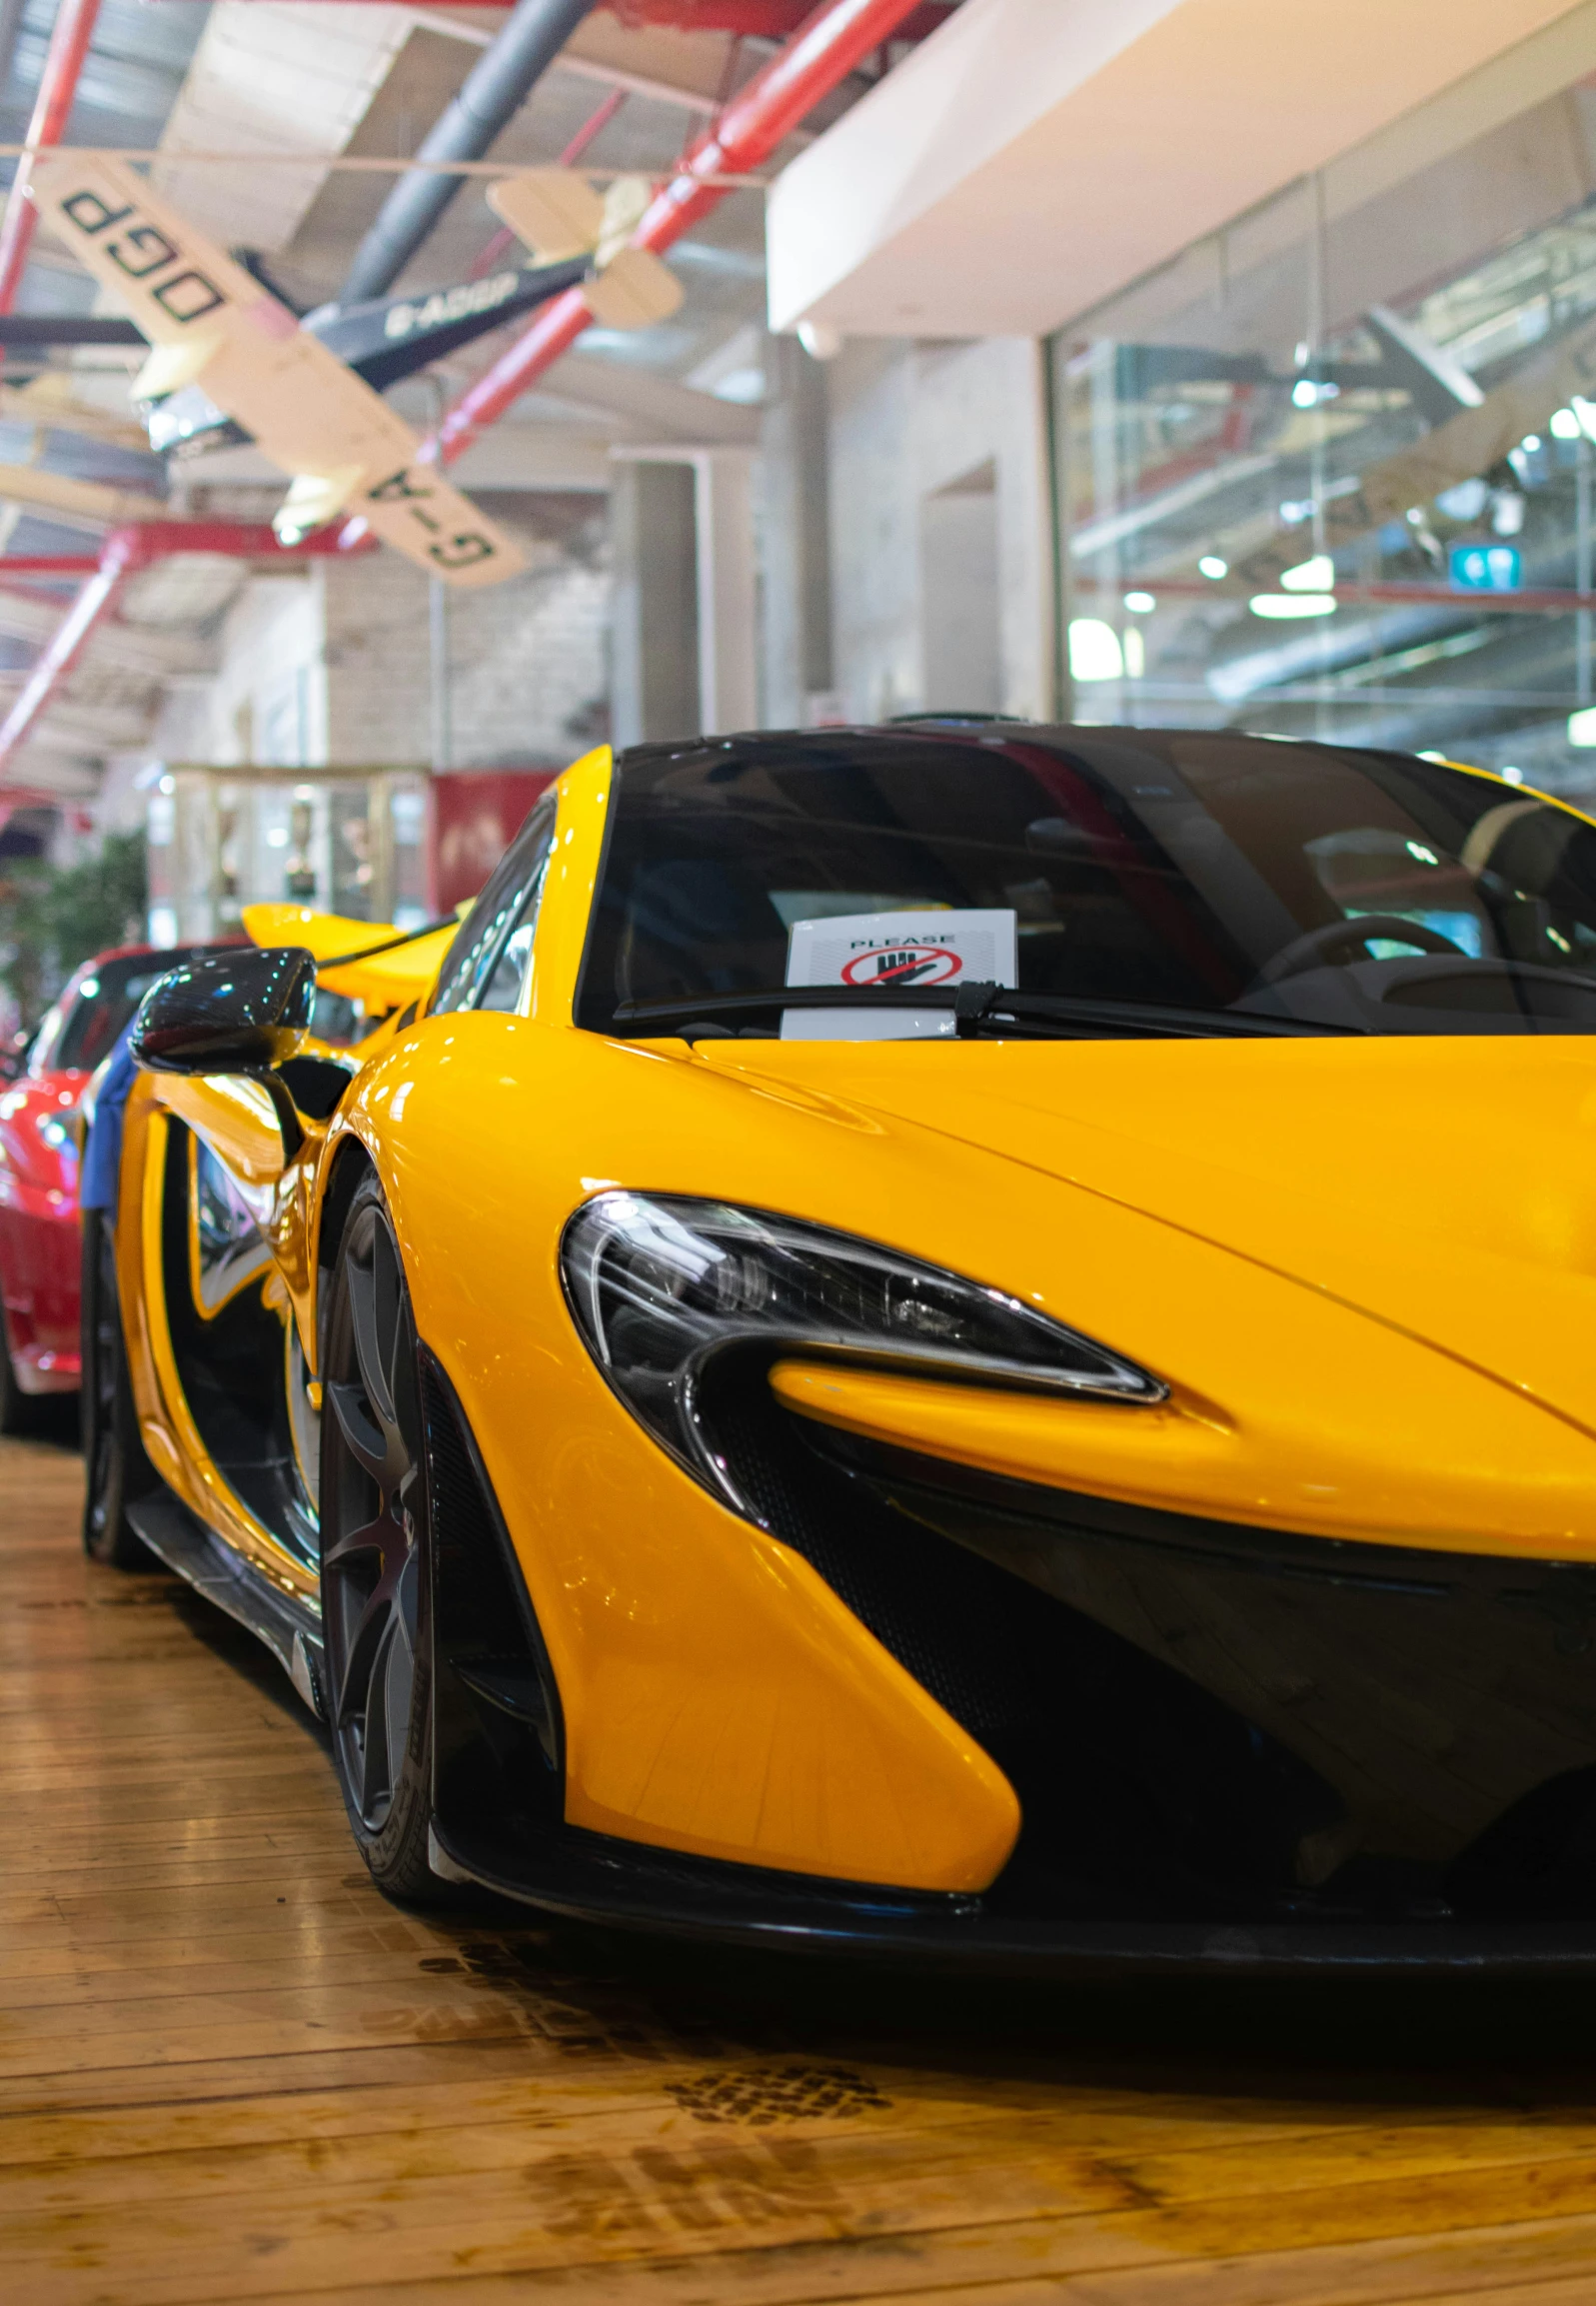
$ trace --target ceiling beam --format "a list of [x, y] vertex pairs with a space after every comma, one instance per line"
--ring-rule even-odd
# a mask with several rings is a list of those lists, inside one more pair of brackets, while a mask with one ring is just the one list
[[557, 383], [547, 394], [539, 396], [579, 410], [599, 410], [624, 419], [652, 437], [704, 446], [754, 446], [759, 439], [760, 421], [756, 410], [694, 390], [648, 370], [591, 355], [571, 354], [561, 365]]
[[[665, 33], [651, 27], [622, 27], [596, 16], [581, 27], [555, 60], [554, 71], [707, 117], [717, 110], [731, 41], [726, 35]], [[477, 47], [488, 47], [495, 34], [471, 21], [454, 21], [454, 11], [421, 7], [406, 10], [418, 28]], [[667, 76], [671, 65], [690, 75], [680, 79]], [[656, 69], [634, 69], [639, 61]]]
[[22, 504], [68, 526], [104, 528], [127, 522], [163, 522], [172, 517], [167, 506], [151, 494], [72, 478], [37, 467], [0, 463], [0, 501]]
[[[216, 648], [189, 631], [108, 620], [98, 626], [89, 647], [92, 659], [116, 670], [140, 675], [152, 682], [182, 674], [213, 674], [217, 667]], [[49, 643], [61, 621], [60, 602], [0, 586], [0, 634], [39, 646]]]
[[[412, 32], [407, 13], [396, 7], [255, 5], [253, 0], [216, 0], [161, 138], [161, 159], [151, 174], [152, 186], [224, 244], [242, 244], [272, 253], [287, 249], [328, 178], [325, 155], [346, 149]], [[186, 154], [235, 152], [244, 166], [224, 170], [198, 163], [185, 167]], [[246, 163], [256, 154], [274, 164], [252, 170]], [[303, 152], [304, 167], [278, 164]]]

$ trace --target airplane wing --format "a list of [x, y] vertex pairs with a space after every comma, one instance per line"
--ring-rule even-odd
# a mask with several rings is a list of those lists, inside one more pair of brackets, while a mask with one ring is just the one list
[[134, 450], [147, 450], [148, 442], [142, 425], [76, 395], [76, 378], [66, 371], [40, 370], [25, 386], [0, 385], [0, 415], [9, 421], [80, 434]]
[[40, 211], [93, 278], [117, 297], [155, 348], [142, 380], [151, 394], [202, 381], [206, 394], [248, 431], [294, 484], [275, 524], [287, 543], [342, 512], [362, 516], [374, 533], [431, 573], [458, 587], [492, 584], [519, 572], [525, 564], [517, 547], [432, 466], [420, 462], [411, 428], [251, 275], [208, 242], [123, 164], [62, 151], [40, 156], [28, 188]]

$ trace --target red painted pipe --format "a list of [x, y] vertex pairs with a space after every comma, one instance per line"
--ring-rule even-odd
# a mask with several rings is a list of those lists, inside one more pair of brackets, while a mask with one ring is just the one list
[[[98, 16], [100, 0], [61, 0], [51, 35], [27, 139], [29, 146], [48, 147], [59, 144], [64, 134]], [[12, 312], [25, 268], [39, 213], [26, 195], [32, 162], [26, 156], [19, 161], [0, 231], [0, 315]]]
[[[632, 244], [660, 254], [726, 196], [726, 190], [704, 179], [747, 173], [764, 162], [814, 106], [915, 12], [920, 0], [828, 0], [733, 101], [690, 152], [673, 181], [659, 194], [639, 225]], [[448, 465], [460, 456], [590, 327], [593, 317], [580, 288], [575, 287], [545, 306], [529, 329], [456, 403], [421, 453]]]
[[[220, 521], [172, 521], [129, 524], [109, 531], [94, 570], [41, 654], [0, 729], [0, 799], [13, 799], [13, 789], [3, 783], [5, 768], [38, 719], [54, 691], [75, 665], [98, 622], [111, 610], [126, 580], [155, 562], [179, 553], [206, 553], [278, 562], [328, 556], [362, 547], [342, 544], [338, 533], [329, 529], [314, 533], [292, 549], [281, 548], [270, 525]], [[0, 555], [0, 576], [22, 562], [9, 563]]]
[[34, 665], [25, 684], [0, 729], [0, 773], [34, 723], [58, 682], [72, 669], [96, 623], [109, 606], [128, 573], [127, 565], [108, 556], [97, 573], [80, 591], [75, 602]]
[[[173, 520], [130, 523], [109, 533], [96, 568], [104, 566], [105, 558], [115, 547], [129, 554], [129, 571], [178, 554], [213, 554], [229, 558], [295, 562], [347, 553], [351, 548], [340, 543], [338, 533], [330, 527], [313, 533], [291, 548], [282, 547], [269, 524], [221, 520]], [[0, 576], [11, 565], [0, 556]], [[118, 548], [118, 539], [129, 541]]]
[[98, 557], [90, 555], [0, 555], [0, 578], [11, 576], [55, 577], [92, 575], [99, 566]]

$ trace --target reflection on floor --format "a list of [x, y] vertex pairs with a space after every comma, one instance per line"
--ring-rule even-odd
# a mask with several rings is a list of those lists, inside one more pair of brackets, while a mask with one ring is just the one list
[[79, 1466], [62, 1442], [0, 1443], [0, 2288], [21, 2306], [168, 2306], [225, 2299], [495, 2306], [536, 2296], [689, 2305], [937, 2298], [941, 2306], [1339, 2306], [1466, 2297], [1475, 2306], [1587, 2306], [1596, 2289], [1596, 1992], [1482, 1989], [992, 1988], [721, 1957], [549, 1927], [512, 1908], [424, 1919], [386, 1905], [359, 1870], [321, 1741], [268, 1657], [169, 1579], [91, 1568], [77, 1546]]

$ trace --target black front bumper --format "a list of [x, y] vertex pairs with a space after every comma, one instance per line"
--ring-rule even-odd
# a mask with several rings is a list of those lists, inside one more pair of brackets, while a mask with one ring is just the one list
[[1121, 1974], [1336, 1975], [1446, 1974], [1540, 1976], [1596, 1970], [1596, 1923], [1269, 1923], [1249, 1925], [1067, 1919], [1009, 1913], [989, 1898], [924, 1896], [695, 1859], [570, 1828], [528, 1834], [507, 1823], [498, 1831], [434, 1824], [433, 1867], [443, 1878], [476, 1885], [566, 1919], [779, 1952], [890, 1961], [896, 1966], [1028, 1977], [1110, 1977]]
[[[478, 1738], [457, 1745], [463, 1766], [440, 1777], [435, 1833], [440, 1867], [558, 1912], [727, 1939], [1021, 1970], [1560, 1969], [1596, 1965], [1596, 1566], [1337, 1541], [1125, 1506], [869, 1444], [786, 1414], [756, 1370], [705, 1407], [745, 1496], [1010, 1777], [1024, 1814], [1019, 1841], [997, 1880], [979, 1896], [922, 1895], [698, 1860], [565, 1826], [557, 1767], [530, 1768], [507, 1747], [486, 1777]], [[466, 1661], [472, 1708], [482, 1716], [483, 1670]]]

